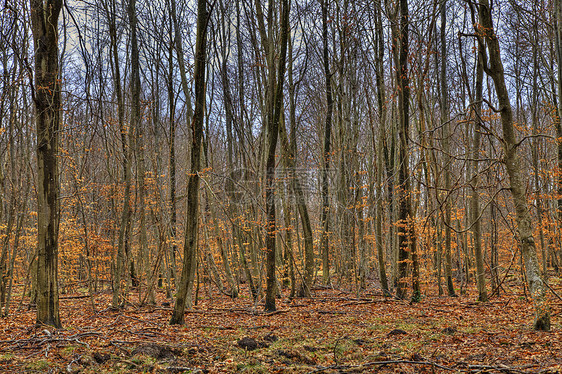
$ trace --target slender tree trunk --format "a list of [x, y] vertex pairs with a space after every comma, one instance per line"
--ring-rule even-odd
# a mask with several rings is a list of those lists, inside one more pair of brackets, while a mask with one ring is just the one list
[[183, 265], [179, 287], [176, 297], [173, 313], [169, 324], [184, 324], [184, 311], [187, 303], [191, 308], [191, 300], [187, 300], [188, 292], [193, 286], [195, 271], [197, 264], [197, 260], [199, 217], [199, 193], [202, 141], [206, 99], [205, 94], [205, 76], [207, 49], [207, 26], [209, 19], [206, 0], [197, 0], [197, 28], [195, 62], [195, 110], [192, 123], [191, 168], [187, 189], [187, 203], [186, 222]]
[[445, 185], [444, 186], [447, 196], [445, 202], [444, 216], [445, 232], [445, 274], [448, 292], [449, 296], [456, 296], [452, 279], [451, 234], [451, 213], [452, 209], [451, 202], [451, 177], [450, 136], [449, 109], [447, 79], [447, 60], [446, 35], [445, 31], [446, 25], [446, 1], [444, 1], [441, 7], [441, 65], [440, 78], [441, 90], [441, 123], [443, 123], [443, 141]]
[[[531, 116], [532, 118], [532, 135], [534, 136], [531, 147], [532, 161], [534, 172], [534, 182], [537, 220], [540, 228], [539, 232], [542, 266], [542, 271], [545, 282], [548, 276], [547, 259], [547, 253], [543, 228], [544, 212], [544, 208], [541, 196], [540, 172], [539, 149], [538, 127], [539, 123], [539, 95], [538, 78], [540, 66], [538, 60], [540, 51], [538, 50], [540, 41], [538, 36], [539, 31], [538, 18], [533, 21], [532, 40], [532, 59], [533, 63]], [[538, 12], [536, 0], [533, 3], [533, 11]]]
[[556, 28], [555, 37], [556, 54], [558, 62], [557, 72], [558, 77], [557, 94], [558, 92], [557, 120], [555, 121], [558, 143], [557, 151], [558, 161], [558, 169], [557, 190], [558, 198], [557, 202], [558, 214], [558, 221], [562, 223], [562, 0], [554, 0]]
[[[309, 297], [313, 279], [314, 269], [313, 233], [307, 206], [302, 185], [299, 176], [295, 173], [296, 149], [296, 145], [290, 144], [287, 134], [284, 121], [280, 122], [279, 131], [281, 138], [281, 146], [283, 151], [287, 169], [290, 171], [290, 177], [291, 189], [294, 194], [303, 229], [305, 252], [305, 264], [304, 279], [298, 290], [299, 296], [304, 297]], [[291, 121], [296, 120], [292, 117]], [[293, 128], [293, 132], [296, 130]]]
[[[385, 172], [385, 166], [383, 150], [386, 136], [385, 127], [387, 123], [386, 89], [384, 79], [384, 57], [385, 53], [384, 36], [384, 32], [380, 6], [376, 6], [375, 11], [375, 30], [376, 50], [377, 52], [375, 61], [376, 66], [377, 101], [379, 112], [379, 124], [380, 128], [378, 141], [375, 146], [376, 146], [377, 164], [376, 188], [377, 192], [376, 201], [376, 215], [375, 230], [380, 281], [382, 290], [385, 296], [390, 296], [390, 290], [387, 277], [383, 240], [383, 232], [382, 227], [384, 219], [383, 208], [383, 176]], [[387, 184], [391, 184], [389, 179]]]
[[[413, 219], [411, 205], [409, 171], [409, 111], [410, 87], [408, 73], [408, 64], [409, 42], [408, 36], [409, 22], [408, 0], [399, 0], [399, 28], [397, 37], [398, 59], [397, 78], [399, 94], [398, 103], [400, 124], [399, 129], [399, 160], [400, 164], [398, 173], [399, 213], [398, 240], [399, 244], [397, 297], [403, 300], [406, 296], [408, 259], [410, 251], [415, 252], [415, 242], [413, 228]], [[418, 301], [420, 296], [419, 281], [416, 276], [416, 268], [414, 271], [412, 301]]]
[[483, 85], [483, 55], [484, 51], [480, 49], [479, 51], [477, 67], [475, 88], [474, 123], [473, 146], [472, 151], [473, 165], [471, 207], [471, 217], [476, 265], [476, 273], [477, 286], [479, 295], [478, 300], [485, 303], [488, 299], [486, 288], [484, 260], [482, 245], [481, 220], [480, 215], [479, 172], [479, 162], [478, 162], [480, 151], [481, 129], [478, 127], [481, 122], [481, 113]]
[[[293, 177], [291, 187], [296, 200], [297, 207], [303, 228], [304, 243], [305, 261], [304, 279], [299, 288], [299, 292], [300, 296], [307, 297], [311, 296], [311, 289], [313, 284], [314, 272], [314, 247], [312, 227], [308, 208], [301, 179], [296, 173], [297, 157], [297, 130], [295, 86], [293, 78], [293, 67], [292, 44], [291, 36], [289, 32], [289, 46], [288, 76], [289, 82], [289, 113], [290, 127], [291, 131], [289, 136], [290, 140], [288, 145], [290, 152], [289, 159], [291, 163], [290, 168]], [[292, 269], [292, 276], [294, 279], [294, 269]], [[293, 259], [291, 264], [294, 266]]]
[[[281, 0], [281, 49], [276, 74], [273, 53], [274, 50], [273, 45], [269, 45], [269, 90], [270, 90], [268, 103], [268, 146], [267, 150], [265, 195], [266, 203], [267, 227], [266, 239], [267, 259], [266, 290], [265, 311], [275, 311], [276, 281], [275, 273], [276, 267], [276, 241], [277, 231], [276, 227], [275, 190], [274, 184], [275, 174], [275, 152], [277, 144], [283, 99], [283, 85], [286, 66], [286, 62], [289, 27], [289, 11], [290, 4], [289, 0]], [[270, 28], [270, 37], [272, 37], [271, 32], [271, 28], [273, 20], [273, 7], [270, 5], [268, 17], [268, 21]]]
[[[140, 73], [139, 52], [137, 32], [136, 0], [129, 0], [127, 9], [129, 25], [131, 30], [131, 113], [130, 124], [134, 134], [133, 138], [134, 144], [134, 149], [136, 154], [137, 184], [139, 223], [140, 236], [139, 239], [140, 248], [139, 253], [139, 270], [142, 275], [141, 280], [147, 281], [147, 290], [150, 271], [150, 262], [148, 250], [145, 207], [145, 168], [143, 131], [141, 117], [141, 90]], [[149, 296], [149, 301], [154, 302], [154, 295]], [[141, 299], [141, 286], [139, 283], [139, 299]]]
[[114, 84], [114, 89], [117, 100], [118, 120], [123, 158], [122, 164], [123, 170], [124, 189], [123, 204], [119, 229], [118, 246], [115, 261], [113, 279], [113, 289], [112, 308], [118, 308], [123, 304], [122, 279], [125, 267], [125, 259], [127, 251], [131, 211], [130, 207], [131, 183], [130, 158], [130, 150], [128, 138], [129, 132], [124, 124], [125, 119], [124, 104], [121, 82], [116, 20], [116, 11], [115, 4], [113, 1], [111, 9], [106, 9], [109, 24], [110, 44], [110, 59]]
[[[221, 20], [222, 25], [221, 34], [221, 56], [222, 60], [221, 69], [221, 76], [225, 114], [225, 118], [227, 134], [227, 167], [232, 176], [234, 176], [234, 139], [232, 130], [234, 118], [233, 98], [231, 94], [230, 83], [227, 71], [227, 51], [228, 45], [227, 32], [228, 28], [227, 15], [222, 1], [220, 1], [221, 13], [222, 11]], [[228, 281], [230, 289], [230, 294], [234, 299], [238, 294], [238, 290], [232, 276], [228, 262], [226, 251], [221, 243], [221, 253], [223, 257], [223, 261], [226, 261], [225, 266]], [[238, 188], [234, 183], [239, 182], [230, 180], [226, 182], [233, 193], [231, 203], [228, 208], [231, 217], [236, 217], [238, 214], [234, 205], [238, 203], [235, 192]], [[234, 224], [232, 230], [236, 232]], [[216, 223], [218, 230], [218, 224]]]
[[[170, 220], [169, 237], [170, 235], [170, 252], [169, 275], [170, 281], [174, 287], [177, 287], [176, 264], [177, 243], [176, 245], [177, 217], [176, 190], [176, 129], [176, 120], [175, 116], [176, 104], [174, 89], [174, 67], [172, 52], [172, 48], [170, 46], [168, 64], [169, 64], [168, 83], [169, 117], [170, 122], [169, 127], [169, 158], [168, 162], [169, 168], [169, 198]], [[171, 298], [171, 295], [166, 296]]]
[[328, 0], [322, 0], [322, 29], [323, 51], [323, 64], [326, 88], [326, 99], [327, 107], [324, 131], [323, 148], [323, 165], [321, 180], [321, 187], [322, 207], [321, 218], [322, 232], [320, 246], [322, 255], [323, 269], [323, 283], [328, 284], [330, 280], [329, 275], [330, 271], [329, 246], [329, 242], [330, 210], [328, 193], [329, 193], [328, 173], [331, 157], [330, 153], [333, 104], [331, 80], [331, 75], [329, 63], [328, 36]]

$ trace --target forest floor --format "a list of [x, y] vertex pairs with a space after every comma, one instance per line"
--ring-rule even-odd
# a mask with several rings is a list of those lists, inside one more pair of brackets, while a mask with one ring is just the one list
[[[90, 299], [62, 295], [60, 302], [62, 329], [35, 326], [35, 310], [17, 311], [2, 319], [2, 334], [0, 338], [0, 372], [129, 373], [147, 372], [168, 373], [357, 373], [365, 372], [402, 373], [562, 373], [562, 303], [550, 291], [552, 310], [552, 332], [536, 332], [531, 329], [533, 307], [522, 291], [496, 297], [486, 303], [475, 302], [475, 294], [452, 298], [448, 297], [428, 296], [415, 304], [384, 297], [374, 289], [360, 294], [325, 289], [315, 290], [313, 298], [278, 299], [278, 312], [264, 314], [262, 305], [254, 305], [245, 292], [236, 300], [217, 294], [202, 294], [197, 306], [187, 312], [184, 326], [170, 326], [171, 307], [161, 294], [156, 306], [137, 307], [134, 302], [122, 311], [110, 310], [111, 294], [95, 295], [96, 312], [92, 310]], [[552, 279], [551, 285], [557, 294], [562, 294], [562, 284]]]

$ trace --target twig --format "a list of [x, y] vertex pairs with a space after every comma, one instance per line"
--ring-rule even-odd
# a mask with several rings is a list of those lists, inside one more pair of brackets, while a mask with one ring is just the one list
[[66, 370], [68, 373], [72, 373], [73, 372], [72, 367], [73, 364], [79, 362], [82, 357], [82, 355], [79, 355], [68, 364]]
[[380, 302], [380, 300], [376, 300], [372, 299], [374, 300], [362, 301], [358, 301], [346, 303], [341, 306], [351, 306], [355, 305], [370, 304]]
[[195, 372], [194, 369], [195, 368], [176, 366], [169, 366], [162, 369], [172, 372], [181, 372], [179, 373], [186, 372]]
[[545, 281], [547, 280], [542, 279], [544, 284], [548, 287], [548, 288], [558, 299], [562, 301], [562, 297], [560, 297], [548, 283], [548, 282]]
[[479, 372], [485, 370], [494, 370], [502, 372], [511, 373], [526, 373], [526, 372], [516, 368], [511, 367], [504, 365], [500, 366], [482, 365], [469, 365], [468, 364], [467, 369], [473, 371], [477, 371]]

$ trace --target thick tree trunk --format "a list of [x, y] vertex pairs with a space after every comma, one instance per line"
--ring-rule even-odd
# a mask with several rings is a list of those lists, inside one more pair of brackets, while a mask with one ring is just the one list
[[486, 43], [489, 57], [489, 67], [485, 67], [486, 73], [493, 79], [497, 96], [499, 102], [505, 152], [505, 164], [510, 180], [510, 188], [516, 212], [516, 219], [522, 254], [524, 259], [529, 290], [534, 303], [535, 311], [534, 329], [546, 331], [550, 329], [550, 309], [545, 296], [545, 285], [541, 278], [533, 232], [532, 222], [526, 198], [525, 187], [522, 168], [517, 151], [518, 144], [515, 133], [512, 109], [505, 80], [503, 64], [501, 58], [499, 41], [494, 31], [489, 2], [488, 0], [480, 0], [478, 9], [482, 28], [476, 31], [480, 33], [480, 43]]
[[50, 0], [46, 1], [32, 0], [30, 10], [35, 53], [35, 72], [34, 93], [37, 139], [37, 201], [38, 207], [37, 280], [37, 323], [61, 327], [59, 312], [58, 285], [58, 257], [59, 203], [59, 181], [57, 156], [59, 143], [59, 132], [61, 124], [61, 82], [59, 73], [58, 48], [58, 19], [62, 4], [62, 0]]

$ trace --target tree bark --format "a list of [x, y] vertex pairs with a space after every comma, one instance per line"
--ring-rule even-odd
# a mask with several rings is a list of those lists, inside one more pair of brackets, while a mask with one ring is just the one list
[[59, 181], [57, 156], [59, 144], [59, 132], [61, 124], [61, 82], [59, 69], [58, 28], [58, 20], [62, 4], [62, 0], [32, 0], [30, 10], [35, 53], [35, 72], [34, 93], [37, 139], [37, 171], [38, 175], [37, 192], [38, 215], [37, 272], [37, 323], [51, 325], [58, 328], [62, 326], [59, 314], [58, 279], [58, 237], [60, 213], [59, 198]]

